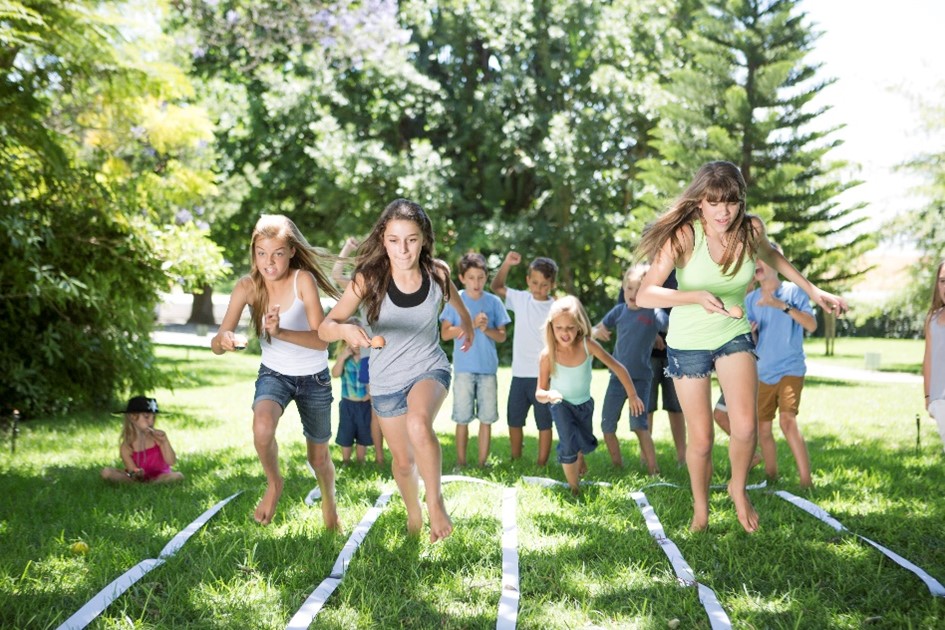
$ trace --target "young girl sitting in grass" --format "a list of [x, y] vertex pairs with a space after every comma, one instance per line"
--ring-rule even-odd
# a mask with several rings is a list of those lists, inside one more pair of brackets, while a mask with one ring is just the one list
[[536, 398], [539, 402], [551, 404], [551, 413], [558, 436], [557, 454], [572, 492], [575, 496], [579, 491], [579, 478], [588, 471], [584, 456], [596, 449], [598, 441], [593, 433], [594, 402], [591, 396], [592, 357], [596, 357], [612, 371], [624, 386], [632, 415], [639, 415], [645, 411], [645, 406], [636, 391], [627, 369], [591, 337], [590, 321], [580, 301], [575, 296], [564, 296], [552, 304], [545, 326], [545, 347], [539, 358], [539, 374]]
[[155, 399], [142, 396], [137, 396], [130, 399], [124, 412], [124, 425], [119, 453], [124, 466], [123, 470], [110, 467], [104, 468], [101, 473], [102, 478], [108, 481], [125, 483], [135, 481], [160, 483], [179, 481], [183, 479], [182, 473], [174, 471], [170, 468], [176, 463], [176, 454], [165, 432], [154, 428], [158, 406]]

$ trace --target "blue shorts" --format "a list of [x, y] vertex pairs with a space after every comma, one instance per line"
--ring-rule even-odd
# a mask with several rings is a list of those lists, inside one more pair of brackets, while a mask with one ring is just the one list
[[421, 374], [406, 384], [404, 388], [395, 393], [382, 395], [372, 395], [371, 402], [375, 413], [382, 418], [398, 417], [406, 414], [408, 409], [407, 400], [410, 391], [415, 384], [424, 380], [434, 380], [440, 383], [445, 389], [449, 390], [451, 379], [451, 373], [447, 370], [433, 370]]
[[453, 384], [453, 421], [458, 424], [469, 425], [477, 416], [481, 424], [492, 424], [498, 420], [497, 381], [497, 374], [481, 374], [465, 372], [454, 373]]
[[681, 413], [682, 409], [675, 391], [675, 385], [672, 378], [666, 375], [664, 371], [667, 365], [667, 360], [665, 356], [650, 358], [652, 377], [649, 392], [647, 411], [651, 413], [657, 410], [660, 391], [662, 391], [662, 410], [672, 413]]
[[371, 433], [371, 405], [370, 400], [353, 400], [342, 398], [339, 407], [339, 422], [335, 443], [344, 447], [350, 447], [356, 443], [361, 446], [370, 446], [374, 445]]
[[518, 377], [512, 376], [508, 399], [507, 410], [508, 423], [510, 427], [523, 428], [528, 414], [529, 407], [533, 407], [536, 424], [539, 430], [551, 430], [553, 422], [548, 404], [539, 402], [536, 400], [537, 377]]
[[577, 405], [564, 401], [551, 405], [551, 413], [558, 435], [557, 454], [558, 464], [570, 464], [576, 462], [579, 451], [586, 455], [597, 449], [598, 441], [593, 432], [593, 423], [594, 401], [591, 399], [584, 403]]
[[[612, 375], [605, 394], [602, 412], [602, 430], [604, 434], [616, 433], [620, 416], [627, 400], [627, 394], [625, 388], [617, 377]], [[645, 402], [649, 397], [650, 379], [631, 379], [638, 396]], [[648, 425], [646, 408], [640, 415], [630, 415], [630, 426], [632, 430], [648, 430]]]
[[330, 374], [327, 368], [316, 374], [300, 376], [288, 376], [275, 371], [261, 364], [255, 385], [253, 408], [262, 400], [269, 400], [278, 403], [284, 412], [289, 402], [294, 400], [302, 422], [303, 434], [308, 441], [318, 444], [327, 443], [331, 436], [331, 406], [333, 399]]
[[720, 347], [713, 350], [675, 350], [668, 347], [667, 352], [668, 364], [664, 374], [673, 378], [708, 378], [714, 370], [717, 359], [732, 354], [740, 352], [749, 352], [755, 357], [755, 344], [750, 334], [746, 333], [737, 336]]

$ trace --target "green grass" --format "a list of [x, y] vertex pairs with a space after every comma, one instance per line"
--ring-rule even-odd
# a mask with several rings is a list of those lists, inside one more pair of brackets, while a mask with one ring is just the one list
[[[150, 572], [92, 623], [91, 628], [282, 628], [329, 571], [347, 539], [324, 531], [319, 510], [302, 502], [314, 483], [304, 464], [304, 443], [293, 406], [277, 430], [286, 486], [274, 523], [266, 529], [255, 525], [250, 515], [264, 488], [250, 433], [252, 385], [259, 357], [231, 354], [221, 358], [199, 349], [159, 348], [162, 366], [178, 373], [175, 390], [154, 392], [163, 407], [159, 421], [177, 450], [186, 479], [181, 485], [110, 487], [97, 478], [101, 466], [116, 465], [120, 416], [90, 413], [24, 422], [14, 456], [5, 440], [0, 447], [0, 628], [52, 628], [58, 626], [108, 583], [145, 558], [154, 558], [173, 536], [221, 498], [243, 491], [163, 565]], [[849, 533], [842, 535], [770, 493], [752, 493], [762, 524], [757, 535], [744, 534], [724, 493], [713, 493], [709, 533], [688, 533], [691, 511], [687, 472], [675, 466], [667, 419], [659, 412], [654, 435], [664, 479], [684, 487], [646, 489], [651, 504], [701, 582], [713, 588], [736, 628], [929, 628], [945, 627], [945, 599], [932, 597], [919, 579]], [[636, 445], [624, 423], [620, 432], [627, 469], [613, 470], [603, 447], [589, 457], [590, 479], [612, 482], [612, 488], [591, 487], [577, 500], [562, 490], [522, 485], [522, 474], [564, 479], [559, 466], [535, 467], [535, 434], [528, 430], [524, 460], [511, 464], [505, 421], [495, 426], [492, 469], [465, 471], [505, 485], [517, 485], [521, 593], [519, 628], [666, 628], [668, 620], [679, 619], [683, 628], [710, 627], [695, 590], [681, 586], [628, 493], [649, 483], [637, 462]], [[799, 417], [811, 451], [816, 489], [802, 494], [788, 448], [779, 442], [780, 488], [813, 500], [854, 532], [883, 544], [945, 582], [945, 508], [940, 495], [945, 483], [942, 447], [931, 420], [922, 412], [917, 452], [915, 414], [920, 413], [921, 385], [862, 384], [809, 377]], [[456, 528], [453, 537], [435, 545], [406, 535], [404, 506], [396, 494], [357, 551], [341, 584], [313, 625], [322, 628], [494, 628], [501, 591], [501, 490], [459, 482], [444, 487]], [[337, 467], [340, 516], [349, 532], [392, 481], [389, 470], [370, 465]], [[456, 462], [448, 400], [436, 421], [447, 471]], [[715, 445], [716, 483], [728, 479], [725, 437]], [[812, 358], [842, 362], [857, 351], [839, 339], [836, 359]], [[72, 555], [68, 545], [81, 538], [91, 546], [88, 555]], [[595, 397], [602, 400], [607, 374], [595, 371]], [[914, 342], [903, 361], [917, 351], [921, 363], [921, 342]], [[500, 391], [507, 389], [508, 369], [500, 371]]]
[[828, 358], [838, 366], [864, 368], [866, 364], [865, 357], [867, 353], [878, 353], [880, 357], [880, 371], [895, 371], [921, 374], [924, 351], [924, 341], [920, 339], [884, 339], [847, 337], [834, 340], [834, 356], [825, 357], [826, 344], [824, 338], [809, 338], [805, 341], [804, 348], [809, 359], [819, 361]]

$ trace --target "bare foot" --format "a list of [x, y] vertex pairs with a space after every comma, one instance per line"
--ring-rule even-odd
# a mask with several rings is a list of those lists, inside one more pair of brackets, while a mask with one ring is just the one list
[[749, 469], [752, 469], [759, 465], [763, 461], [761, 455], [757, 450], [753, 456], [751, 460]]
[[582, 458], [579, 463], [578, 473], [579, 477], [583, 477], [587, 474], [589, 469], [586, 461]]
[[706, 519], [704, 520], [700, 518], [698, 519], [694, 516], [690, 524], [689, 530], [692, 532], [704, 532], [708, 530], [708, 520]]
[[326, 529], [335, 531], [337, 533], [342, 533], [342, 527], [337, 513], [336, 504], [332, 501], [323, 501], [321, 505], [323, 515], [323, 519]]
[[283, 481], [280, 479], [277, 481], [269, 483], [263, 497], [257, 506], [254, 513], [254, 518], [256, 522], [264, 526], [270, 524], [274, 516], [277, 504], [281, 495], [283, 487]]
[[661, 469], [660, 471], [659, 467], [653, 467], [655, 468], [649, 470], [648, 473], [650, 477], [658, 477], [661, 473]]
[[754, 533], [758, 528], [758, 516], [748, 496], [747, 492], [743, 489], [734, 492], [730, 483], [728, 489], [730, 496], [734, 503], [739, 521], [747, 533]]
[[430, 542], [433, 543], [446, 538], [452, 533], [453, 525], [448, 513], [447, 513], [442, 495], [429, 504], [428, 508], [430, 524]]

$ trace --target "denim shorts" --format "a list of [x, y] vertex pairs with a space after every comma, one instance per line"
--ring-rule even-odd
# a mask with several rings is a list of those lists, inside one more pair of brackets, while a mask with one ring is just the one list
[[507, 404], [507, 414], [509, 427], [518, 428], [524, 428], [529, 408], [533, 408], [536, 424], [539, 430], [551, 430], [553, 422], [548, 403], [538, 402], [536, 398], [537, 377], [512, 377]]
[[558, 434], [557, 454], [558, 464], [570, 464], [575, 463], [579, 452], [587, 455], [597, 449], [598, 441], [593, 432], [594, 399], [591, 399], [584, 403], [577, 405], [564, 401], [550, 406], [555, 428]]
[[[627, 401], [627, 393], [619, 379], [612, 375], [609, 381], [603, 404], [601, 422], [603, 433], [616, 433], [620, 416]], [[633, 384], [639, 398], [645, 402], [649, 397], [650, 379], [632, 379]], [[648, 425], [646, 408], [642, 414], [629, 416], [631, 430], [648, 430]]]
[[317, 444], [327, 443], [331, 437], [331, 408], [333, 399], [330, 373], [327, 368], [316, 374], [299, 376], [288, 376], [275, 371], [261, 364], [256, 381], [253, 408], [262, 400], [270, 400], [279, 404], [284, 412], [290, 401], [294, 400], [302, 422], [303, 433], [307, 440]]
[[716, 361], [721, 357], [740, 352], [749, 352], [756, 357], [754, 341], [749, 333], [737, 336], [720, 347], [713, 350], [676, 350], [667, 346], [667, 355], [668, 363], [664, 374], [673, 378], [707, 378], [715, 369]]
[[339, 405], [339, 421], [335, 443], [344, 447], [351, 447], [356, 443], [361, 446], [370, 446], [374, 444], [371, 432], [371, 405], [369, 400], [354, 400], [342, 398]]
[[682, 410], [677, 396], [673, 379], [665, 374], [665, 368], [667, 364], [666, 356], [650, 357], [652, 377], [648, 400], [647, 411], [651, 413], [657, 411], [660, 392], [662, 396], [662, 409], [667, 412], [679, 414]]
[[399, 391], [391, 394], [379, 395], [372, 395], [371, 402], [375, 413], [382, 418], [398, 417], [406, 414], [408, 409], [407, 400], [410, 391], [415, 384], [424, 380], [434, 380], [440, 383], [448, 391], [452, 380], [449, 370], [433, 370], [421, 374], [409, 382]]
[[453, 422], [465, 425], [470, 424], [477, 416], [481, 424], [492, 424], [498, 419], [497, 378], [496, 374], [481, 374], [465, 372], [456, 372], [453, 378]]

